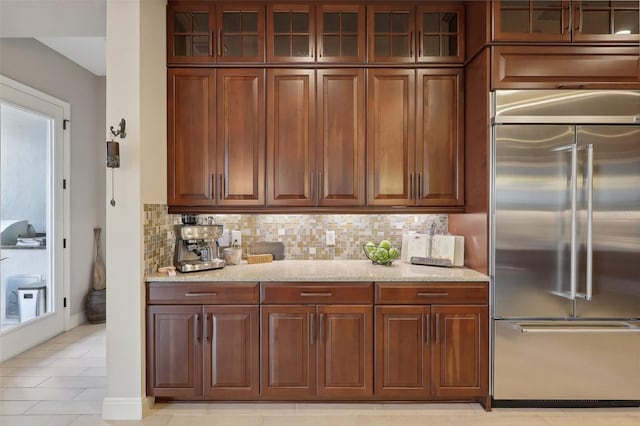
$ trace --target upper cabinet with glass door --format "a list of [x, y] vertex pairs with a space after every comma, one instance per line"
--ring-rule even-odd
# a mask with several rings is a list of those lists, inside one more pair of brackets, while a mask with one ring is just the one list
[[494, 30], [493, 37], [495, 41], [568, 42], [603, 42], [614, 43], [639, 42], [639, 1], [607, 1], [603, 0], [581, 1], [557, 0], [497, 0], [493, 2]]
[[317, 5], [317, 61], [329, 63], [346, 62], [364, 62], [366, 53], [365, 14], [365, 5], [328, 4]]
[[168, 64], [240, 62], [264, 62], [264, 24], [265, 18], [264, 5], [243, 3], [238, 4], [230, 3], [217, 3], [201, 1], [191, 2], [170, 2], [167, 9], [167, 60]]
[[167, 7], [167, 62], [176, 64], [187, 63], [210, 63], [215, 62], [216, 56], [214, 47], [215, 39], [215, 8], [211, 2], [185, 2], [175, 3], [171, 2]]
[[368, 6], [368, 44], [369, 62], [385, 62], [404, 63], [427, 62], [455, 63], [464, 61], [464, 6], [454, 3], [447, 4], [441, 3], [415, 7], [411, 5], [399, 5], [395, 4], [383, 5], [376, 4]]
[[313, 4], [268, 4], [267, 9], [267, 62], [315, 62], [315, 9]]

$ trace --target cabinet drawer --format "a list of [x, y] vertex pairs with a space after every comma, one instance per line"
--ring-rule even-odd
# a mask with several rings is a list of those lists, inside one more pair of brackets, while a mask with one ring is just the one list
[[440, 304], [463, 303], [488, 304], [488, 283], [409, 283], [381, 282], [376, 284], [376, 303], [381, 304]]
[[316, 304], [357, 303], [373, 303], [373, 287], [372, 283], [367, 283], [357, 282], [345, 284], [310, 283], [290, 283], [274, 282], [272, 283], [263, 283], [261, 290], [261, 302], [267, 304], [279, 303]]
[[227, 304], [231, 303], [246, 304], [257, 304], [259, 300], [258, 286], [258, 282], [238, 282], [234, 283], [224, 282], [202, 282], [194, 283], [172, 282], [152, 282], [147, 284], [147, 304], [195, 304], [199, 305], [206, 304]]

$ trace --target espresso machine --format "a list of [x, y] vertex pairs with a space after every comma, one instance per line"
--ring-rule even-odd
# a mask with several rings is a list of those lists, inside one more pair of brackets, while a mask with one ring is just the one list
[[207, 225], [185, 224], [175, 226], [176, 244], [174, 259], [174, 266], [181, 272], [189, 272], [223, 268], [225, 265], [225, 261], [219, 258], [219, 249], [217, 239], [221, 237], [223, 233], [223, 225]]

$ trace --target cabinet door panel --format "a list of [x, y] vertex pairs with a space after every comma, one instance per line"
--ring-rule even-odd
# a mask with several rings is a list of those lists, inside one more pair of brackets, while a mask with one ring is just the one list
[[534, 0], [522, 1], [502, 1], [498, 0], [493, 3], [494, 22], [493, 39], [499, 41], [562, 42], [571, 41], [570, 13], [570, 0], [561, 0], [539, 1]]
[[402, 69], [370, 69], [368, 73], [367, 152], [367, 201], [369, 205], [414, 205], [413, 179], [415, 155], [414, 150], [414, 121], [415, 77], [414, 70]]
[[311, 4], [267, 4], [267, 62], [313, 62], [315, 58], [315, 6]]
[[218, 32], [216, 49], [219, 62], [264, 62], [264, 37], [265, 7], [261, 4], [246, 4], [229, 3], [217, 5], [217, 24]]
[[209, 2], [193, 2], [169, 3], [167, 7], [167, 64], [183, 64], [187, 63], [202, 64], [214, 63], [216, 59], [215, 51], [213, 47], [215, 40], [215, 7]]
[[368, 62], [415, 63], [415, 7], [411, 5], [371, 5], [367, 7], [368, 15]]
[[338, 70], [318, 70], [318, 149], [318, 180], [320, 198], [319, 203], [326, 206], [365, 206], [365, 124], [364, 69], [342, 69]]
[[216, 205], [214, 184], [215, 168], [215, 71], [206, 69], [169, 69], [168, 77], [168, 205], [187, 206], [192, 205], [207, 206]]
[[430, 387], [430, 327], [429, 306], [375, 306], [375, 326], [376, 332], [375, 355], [375, 392], [378, 399], [419, 400], [429, 399]]
[[373, 394], [373, 323], [371, 306], [318, 306], [319, 317], [318, 362], [318, 397], [328, 399], [351, 399], [370, 398]]
[[268, 75], [267, 97], [268, 101], [267, 118], [267, 147], [268, 205], [311, 206], [316, 204], [316, 193], [314, 187], [316, 146], [315, 141], [315, 70], [307, 70], [269, 69]]
[[462, 206], [464, 201], [463, 192], [463, 132], [462, 127], [463, 119], [462, 70], [426, 70], [422, 69], [418, 71], [417, 100], [417, 118], [416, 122], [417, 138], [416, 147], [418, 179], [417, 184], [417, 204], [425, 206]]
[[576, 42], [592, 43], [596, 42], [613, 43], [637, 43], [640, 39], [640, 4], [636, 1], [576, 1], [572, 2], [574, 22], [573, 39]]
[[224, 206], [230, 205], [259, 206], [264, 205], [265, 124], [264, 109], [264, 69], [219, 69], [217, 73], [217, 109], [218, 115], [217, 158], [219, 205]]
[[172, 397], [190, 399], [202, 399], [202, 358], [201, 327], [202, 315], [200, 306], [149, 306], [147, 316], [147, 394], [159, 397]]
[[366, 38], [365, 27], [365, 5], [322, 4], [317, 6], [317, 36], [318, 62], [364, 62]]
[[432, 315], [435, 319], [435, 344], [433, 350], [433, 366], [432, 391], [435, 397], [463, 397], [486, 396], [488, 391], [488, 314], [486, 306], [432, 306]]
[[316, 381], [315, 368], [316, 364], [315, 321], [315, 306], [262, 306], [261, 310], [262, 324], [262, 361], [262, 396], [266, 399], [283, 399], [292, 400], [309, 399], [315, 397]]
[[219, 307], [207, 306], [204, 310], [206, 324], [204, 328], [205, 333], [204, 356], [204, 394], [206, 398], [235, 400], [240, 399], [256, 399], [259, 394], [259, 311], [257, 306], [231, 306]]

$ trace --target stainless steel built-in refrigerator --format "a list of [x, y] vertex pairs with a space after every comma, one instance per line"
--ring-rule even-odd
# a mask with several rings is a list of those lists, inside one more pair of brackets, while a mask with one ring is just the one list
[[503, 400], [525, 405], [539, 402], [590, 403], [636, 403], [640, 398], [640, 91], [519, 90], [494, 92], [493, 99], [491, 256], [492, 294], [493, 396], [497, 403]]

